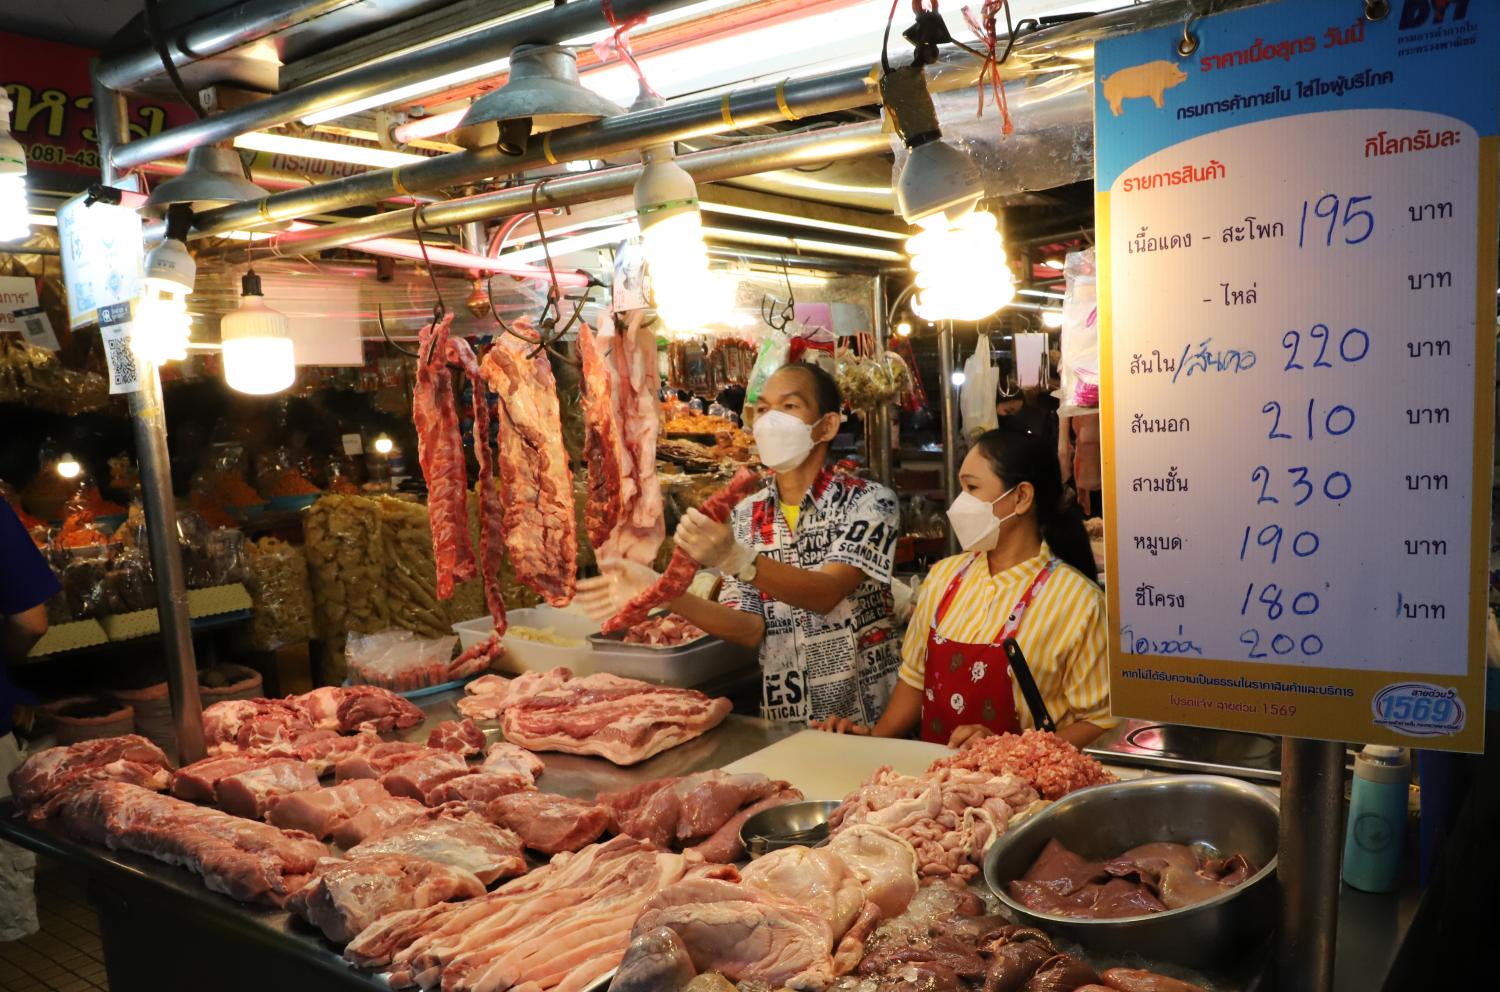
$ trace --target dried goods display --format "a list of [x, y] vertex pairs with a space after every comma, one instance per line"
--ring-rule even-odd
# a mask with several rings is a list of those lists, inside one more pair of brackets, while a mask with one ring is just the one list
[[[427, 512], [420, 504], [387, 496], [376, 499], [380, 521], [380, 548], [389, 614], [394, 623], [424, 638], [439, 638], [449, 633], [452, 621], [446, 604], [439, 601], [432, 537]], [[467, 534], [467, 506], [463, 522]]]
[[312, 596], [309, 583], [307, 560], [303, 548], [272, 537], [264, 537], [246, 544], [251, 580], [248, 585], [255, 609], [251, 624], [251, 641], [258, 648], [268, 651], [282, 644], [306, 641], [312, 636]]
[[324, 495], [308, 510], [304, 521], [305, 545], [318, 636], [331, 644], [332, 676], [343, 677], [343, 635], [349, 632], [372, 633], [386, 628], [390, 622], [383, 561], [377, 551], [383, 540], [378, 502], [370, 498]]
[[80, 371], [64, 366], [55, 352], [29, 344], [15, 334], [0, 335], [0, 403], [15, 403], [52, 413], [70, 416], [101, 410], [109, 403], [108, 380], [96, 371]]

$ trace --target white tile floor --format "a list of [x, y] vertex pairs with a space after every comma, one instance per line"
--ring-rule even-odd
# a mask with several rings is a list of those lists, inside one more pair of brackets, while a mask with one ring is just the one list
[[36, 875], [40, 932], [22, 940], [0, 944], [0, 992], [108, 992], [96, 914], [89, 904], [79, 881], [55, 864], [41, 861]]

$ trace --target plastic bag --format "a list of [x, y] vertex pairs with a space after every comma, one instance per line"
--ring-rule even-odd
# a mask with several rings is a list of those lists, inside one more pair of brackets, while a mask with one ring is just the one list
[[1097, 283], [1094, 248], [1066, 255], [1064, 272], [1066, 284], [1061, 332], [1061, 388], [1059, 396], [1063, 407], [1097, 408], [1099, 404], [1099, 381]]
[[990, 341], [988, 335], [979, 334], [974, 352], [964, 365], [964, 379], [960, 395], [963, 435], [971, 441], [987, 431], [998, 427], [997, 403], [999, 370], [991, 361]]
[[760, 352], [752, 369], [746, 387], [745, 406], [749, 406], [757, 401], [766, 381], [779, 369], [787, 363], [790, 350], [790, 339], [783, 333], [773, 333], [766, 336], [761, 343]]
[[251, 629], [251, 643], [260, 650], [272, 650], [284, 644], [308, 641], [312, 633], [312, 604], [305, 556], [301, 548], [272, 537], [265, 537], [247, 545], [251, 579], [249, 586], [255, 608]]
[[345, 647], [349, 678], [351, 684], [370, 684], [397, 691], [411, 691], [446, 682], [457, 635], [425, 640], [405, 629], [390, 629], [367, 635], [351, 634]]

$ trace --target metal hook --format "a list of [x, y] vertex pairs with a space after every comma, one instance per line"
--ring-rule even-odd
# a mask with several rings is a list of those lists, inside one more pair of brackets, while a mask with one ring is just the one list
[[1191, 56], [1199, 46], [1199, 39], [1197, 35], [1191, 32], [1190, 27], [1196, 15], [1192, 15], [1184, 23], [1182, 36], [1176, 45], [1176, 49], [1179, 55], [1185, 58]]
[[447, 309], [433, 269], [419, 224], [423, 205], [418, 203], [413, 209], [411, 222], [436, 299], [434, 310], [433, 322], [437, 323], [446, 315]]
[[384, 320], [383, 311], [383, 304], [377, 303], [377, 312], [378, 324], [383, 338], [386, 344], [400, 353], [416, 359], [422, 360], [418, 351], [409, 350], [396, 343], [390, 336]]
[[786, 302], [779, 306], [773, 297], [764, 293], [761, 304], [761, 314], [764, 322], [778, 332], [784, 331], [795, 319], [796, 298], [791, 282], [789, 269], [784, 255], [780, 258], [787, 294]]
[[1389, 15], [1391, 9], [1388, 0], [1365, 0], [1365, 18], [1373, 22], [1382, 20]]

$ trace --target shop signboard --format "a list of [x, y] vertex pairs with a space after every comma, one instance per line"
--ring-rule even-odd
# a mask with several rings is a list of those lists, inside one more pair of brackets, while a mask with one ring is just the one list
[[1495, 372], [1497, 163], [1500, 159], [1500, 4], [1396, 0], [1384, 20], [1367, 20], [1359, 1], [1287, 1], [1101, 42], [1096, 51], [1096, 164], [1111, 682], [1115, 714], [1177, 723], [1316, 738], [1474, 751], [1482, 750]]
[[[100, 175], [91, 91], [90, 60], [98, 53], [88, 48], [0, 31], [0, 83], [8, 92], [14, 106], [10, 130], [26, 150], [29, 163], [42, 169], [96, 176]], [[192, 111], [184, 105], [132, 100], [127, 109], [126, 122], [133, 140], [153, 135], [168, 127], [192, 121]]]

